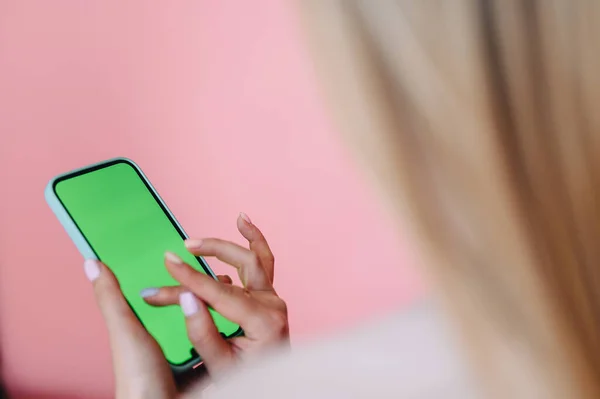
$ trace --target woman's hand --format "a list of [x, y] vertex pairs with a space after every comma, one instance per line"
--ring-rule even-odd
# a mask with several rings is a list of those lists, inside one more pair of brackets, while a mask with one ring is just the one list
[[[171, 254], [165, 255], [167, 269], [181, 285], [177, 287], [164, 287], [153, 290], [144, 290], [155, 294], [145, 298], [148, 303], [159, 306], [181, 303], [190, 339], [212, 373], [222, 372], [234, 363], [239, 356], [251, 355], [270, 346], [288, 342], [288, 330], [286, 306], [273, 289], [273, 256], [261, 232], [242, 214], [238, 220], [238, 229], [249, 242], [250, 249], [241, 248], [235, 244], [215, 239], [190, 240], [186, 243], [191, 252], [197, 255], [215, 256], [236, 267], [245, 288], [231, 286], [231, 279], [225, 276], [219, 276], [219, 281], [196, 271]], [[177, 390], [170, 368], [158, 344], [141, 324], [122, 295], [118, 282], [108, 267], [94, 260], [87, 260], [84, 266], [87, 277], [92, 281], [97, 302], [107, 326], [113, 360], [116, 388], [116, 398], [176, 398]], [[232, 321], [240, 325], [245, 331], [245, 337], [237, 337], [226, 341], [219, 334], [209, 313], [205, 303]]]
[[[260, 352], [272, 346], [288, 342], [288, 325], [286, 304], [273, 289], [274, 257], [263, 235], [257, 227], [252, 224], [246, 215], [241, 214], [237, 222], [238, 230], [249, 241], [249, 249], [230, 242], [212, 238], [201, 240], [186, 240], [186, 246], [191, 253], [197, 256], [213, 256], [236, 268], [243, 287], [233, 286], [227, 276], [219, 276], [219, 282], [184, 263], [176, 254], [167, 253], [165, 257], [167, 269], [182, 286], [143, 290], [153, 295], [143, 295], [148, 304], [159, 306], [180, 304], [185, 315], [188, 335], [196, 350], [203, 359], [208, 370], [213, 375], [227, 369], [240, 357], [247, 357]], [[207, 305], [243, 328], [245, 335], [225, 340], [218, 331], [208, 310]]]
[[120, 399], [130, 398], [134, 399], [143, 398], [170, 399], [176, 397], [177, 392], [172, 372], [158, 344], [140, 323], [123, 296], [118, 282], [112, 272], [103, 264], [94, 260], [86, 260], [84, 267], [85, 273], [93, 284], [96, 299], [107, 327], [112, 355], [116, 391], [115, 398]]

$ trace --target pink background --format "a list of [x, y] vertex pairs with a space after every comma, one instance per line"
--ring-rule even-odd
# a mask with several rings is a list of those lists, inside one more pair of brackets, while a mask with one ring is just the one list
[[[0, 0], [0, 180], [2, 187], [0, 214], [0, 325], [3, 377], [15, 397], [58, 398], [111, 398], [112, 379], [106, 334], [80, 266], [83, 261], [45, 204], [42, 193], [47, 180], [55, 174], [109, 157], [125, 155], [140, 163], [188, 231], [196, 236], [217, 236], [237, 240], [235, 221], [238, 211], [246, 211], [268, 236], [277, 257], [276, 287], [289, 303], [291, 329], [296, 342], [317, 333], [340, 329], [406, 304], [421, 291], [415, 275], [407, 266], [407, 256], [394, 229], [333, 128], [319, 95], [295, 10], [287, 3], [275, 0], [249, 1], [132, 1]], [[218, 272], [227, 269], [212, 262]]]

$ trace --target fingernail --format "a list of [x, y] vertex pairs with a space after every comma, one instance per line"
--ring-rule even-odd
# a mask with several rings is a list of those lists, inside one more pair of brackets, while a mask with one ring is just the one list
[[180, 305], [183, 313], [187, 317], [194, 315], [199, 310], [197, 300], [194, 295], [190, 292], [182, 292], [179, 297]]
[[165, 255], [165, 259], [171, 263], [176, 264], [183, 264], [183, 262], [181, 258], [175, 254], [171, 252], [166, 252]]
[[186, 248], [191, 249], [196, 249], [201, 247], [203, 242], [202, 240], [196, 239], [187, 239], [189, 240], [185, 240], [184, 245], [185, 243]]
[[88, 279], [93, 282], [95, 280], [99, 277], [100, 273], [100, 268], [97, 260], [91, 259], [87, 259], [84, 263], [84, 271]]
[[159, 292], [159, 288], [151, 287], [147, 287], [149, 288], [145, 288], [140, 291], [140, 295], [142, 298], [146, 298], [154, 296], [158, 294]]
[[248, 216], [248, 215], [243, 212], [242, 213], [241, 211], [240, 216], [246, 223], [251, 224], [252, 224], [252, 223], [249, 217]]

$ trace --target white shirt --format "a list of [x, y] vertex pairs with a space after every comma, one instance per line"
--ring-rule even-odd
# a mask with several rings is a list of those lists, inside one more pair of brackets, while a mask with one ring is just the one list
[[347, 333], [335, 339], [324, 340], [316, 344], [294, 347], [291, 353], [277, 353], [257, 363], [246, 365], [226, 379], [209, 388], [202, 397], [207, 399], [262, 398], [266, 399], [297, 398], [301, 399], [364, 398], [420, 398], [470, 399], [476, 397], [472, 379], [456, 345], [442, 319], [432, 304], [425, 303], [380, 322], [373, 323], [358, 330]]

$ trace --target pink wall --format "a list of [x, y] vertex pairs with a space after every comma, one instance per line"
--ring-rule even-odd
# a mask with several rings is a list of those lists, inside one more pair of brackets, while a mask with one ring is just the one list
[[404, 304], [420, 292], [416, 277], [409, 268], [397, 236], [331, 125], [319, 97], [294, 10], [281, 1], [198, 1], [162, 2], [134, 1], [0, 0], [0, 181], [3, 187], [0, 211], [0, 332], [4, 378], [18, 397], [103, 398], [111, 396], [112, 380], [106, 334], [80, 267], [82, 260], [44, 203], [42, 192], [46, 181], [54, 174], [108, 157], [124, 155], [135, 159], [146, 171], [184, 225], [195, 236], [213, 235], [236, 239], [235, 220], [238, 211], [246, 211], [269, 237], [277, 257], [277, 288], [289, 303], [292, 332], [295, 338], [337, 329]]

